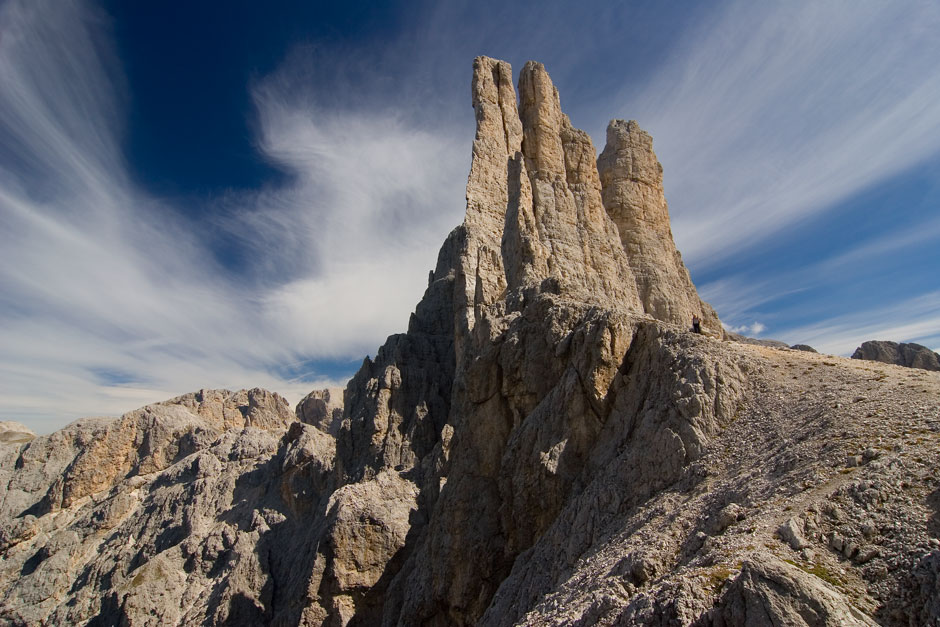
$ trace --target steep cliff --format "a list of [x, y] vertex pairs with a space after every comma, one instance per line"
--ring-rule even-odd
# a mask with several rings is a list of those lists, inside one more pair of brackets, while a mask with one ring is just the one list
[[[4, 479], [0, 616], [10, 624], [169, 625], [620, 625], [927, 624], [940, 619], [939, 479], [940, 375], [809, 353], [722, 341], [718, 317], [698, 296], [673, 242], [653, 141], [633, 123], [612, 122], [599, 161], [589, 136], [571, 126], [545, 68], [531, 61], [520, 72], [518, 101], [509, 64], [480, 56], [473, 65], [472, 101], [477, 119], [464, 222], [447, 237], [406, 333], [392, 336], [346, 385], [341, 408], [335, 391], [314, 391], [291, 414], [278, 396], [263, 392], [201, 392], [129, 413], [117, 421], [89, 420], [37, 439], [13, 427], [0, 440], [0, 477]], [[700, 313], [711, 336], [689, 333], [691, 314]]]

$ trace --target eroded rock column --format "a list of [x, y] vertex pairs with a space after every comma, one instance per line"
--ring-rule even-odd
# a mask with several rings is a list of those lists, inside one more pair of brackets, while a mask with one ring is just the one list
[[722, 335], [720, 322], [712, 307], [700, 299], [673, 240], [668, 210], [663, 188], [663, 170], [653, 150], [652, 137], [634, 121], [612, 120], [607, 128], [607, 144], [597, 163], [601, 183], [604, 207], [617, 225], [620, 237], [635, 278], [644, 312], [659, 320], [689, 327], [693, 313], [699, 315], [706, 330], [714, 334]]

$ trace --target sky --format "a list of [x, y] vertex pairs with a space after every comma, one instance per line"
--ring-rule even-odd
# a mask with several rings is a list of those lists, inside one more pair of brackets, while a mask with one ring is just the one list
[[0, 0], [0, 419], [22, 422], [38, 433], [50, 432], [83, 415], [113, 415], [201, 388], [266, 387], [295, 402], [312, 389], [344, 383], [390, 334], [404, 331], [445, 235], [461, 222], [474, 126], [470, 97], [471, 60], [481, 54], [507, 60], [517, 72], [529, 58], [545, 63], [573, 125], [589, 132], [599, 152], [611, 118], [636, 119], [652, 136], [663, 171], [675, 240], [700, 292], [731, 330], [847, 356], [866, 339], [916, 342], [940, 350], [940, 10], [935, 0], [886, 1], [694, 2], [621, 1], [325, 2], [291, 0], [170, 3], [76, 0]]

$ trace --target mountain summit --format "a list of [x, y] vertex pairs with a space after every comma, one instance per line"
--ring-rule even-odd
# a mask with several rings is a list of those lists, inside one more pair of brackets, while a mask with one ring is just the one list
[[[940, 622], [939, 374], [877, 363], [728, 341], [713, 310], [700, 300], [672, 240], [659, 165], [650, 138], [635, 122], [613, 121], [599, 160], [588, 135], [572, 127], [543, 65], [530, 62], [520, 71], [518, 99], [509, 64], [480, 56], [473, 64], [472, 99], [477, 121], [464, 222], [448, 235], [406, 332], [391, 337], [348, 383], [341, 408], [335, 391], [314, 391], [290, 414], [282, 397], [260, 390], [233, 392], [204, 390], [109, 419], [81, 420], [52, 435], [35, 437], [13, 422], [0, 424], [0, 618], [12, 625], [712, 625], [928, 625]], [[688, 331], [694, 313], [701, 317], [705, 335]]]
[[481, 293], [477, 304], [489, 303], [504, 291], [551, 289], [561, 296], [610, 303], [613, 308], [647, 314], [662, 321], [688, 326], [694, 313], [703, 317], [705, 326], [720, 336], [722, 329], [713, 309], [700, 300], [672, 239], [662, 181], [662, 169], [652, 149], [652, 138], [633, 121], [612, 120], [607, 133], [608, 143], [598, 161], [589, 135], [573, 127], [561, 109], [559, 96], [542, 64], [529, 61], [520, 72], [518, 108], [508, 63], [479, 56], [474, 63], [472, 90], [477, 126], [467, 193], [467, 212], [464, 224], [471, 244], [470, 262], [492, 250], [492, 264], [479, 265], [478, 280], [493, 291]]

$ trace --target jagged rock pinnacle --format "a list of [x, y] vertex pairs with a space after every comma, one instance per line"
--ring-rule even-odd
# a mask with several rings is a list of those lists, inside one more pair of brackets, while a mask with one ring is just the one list
[[498, 242], [501, 235], [508, 195], [506, 168], [507, 160], [520, 151], [522, 140], [522, 127], [517, 110], [515, 92], [512, 81], [512, 70], [508, 63], [484, 57], [477, 57], [473, 64], [472, 100], [476, 115], [476, 133], [473, 145], [471, 167], [467, 187], [467, 205], [466, 222], [489, 230]]
[[722, 335], [720, 321], [711, 306], [701, 301], [673, 240], [663, 186], [663, 170], [653, 150], [652, 137], [640, 128], [636, 121], [612, 120], [607, 129], [607, 145], [598, 159], [598, 168], [603, 191], [604, 206], [615, 223], [635, 277], [644, 312], [657, 319], [686, 326], [694, 313], [699, 315], [705, 328], [717, 334]]
[[477, 126], [467, 190], [468, 267], [464, 268], [466, 299], [476, 307], [491, 303], [506, 290], [545, 288], [581, 300], [589, 297], [616, 308], [646, 314], [665, 322], [688, 326], [694, 313], [701, 316], [705, 328], [720, 336], [722, 328], [713, 309], [701, 301], [673, 241], [662, 183], [662, 169], [652, 149], [652, 139], [634, 122], [613, 121], [608, 130], [608, 143], [599, 161], [589, 135], [573, 127], [561, 108], [559, 95], [542, 63], [528, 62], [519, 74], [519, 109], [511, 83], [511, 67], [506, 63], [479, 56], [474, 62], [472, 89]]
[[517, 112], [515, 94], [510, 84], [511, 69], [507, 63], [481, 57], [474, 61], [473, 98], [477, 122], [470, 177], [468, 181], [466, 219], [471, 267], [466, 269], [477, 305], [490, 303], [503, 290], [545, 289], [581, 299], [589, 295], [614, 302], [620, 308], [642, 312], [633, 277], [614, 224], [604, 212], [599, 180], [594, 162], [594, 149], [587, 134], [572, 128], [567, 117], [561, 112], [559, 96], [542, 64], [531, 62], [524, 67], [519, 78], [520, 105]]

